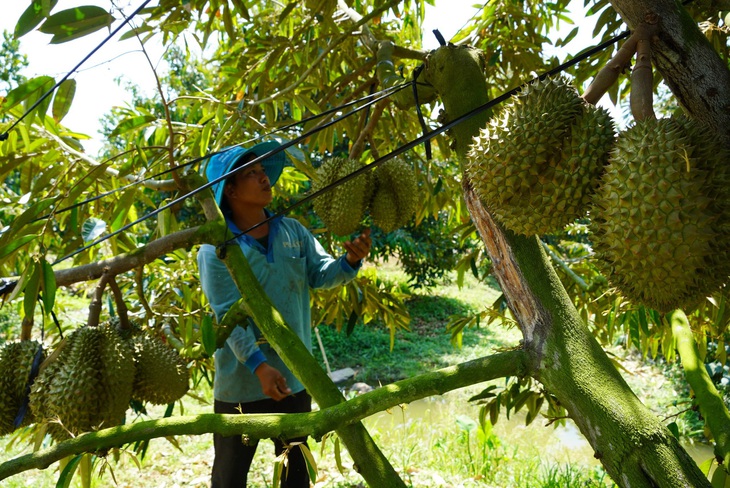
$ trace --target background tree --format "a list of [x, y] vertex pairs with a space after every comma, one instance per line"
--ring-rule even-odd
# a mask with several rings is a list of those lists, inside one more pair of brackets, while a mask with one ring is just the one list
[[[169, 91], [160, 86], [159, 99], [136, 104], [109, 119], [107, 154], [97, 159], [82, 152], [77, 134], [59, 124], [68, 106], [68, 90], [35, 107], [26, 124], [15, 125], [0, 146], [1, 175], [14, 183], [2, 189], [12, 205], [2, 210], [2, 222], [12, 222], [0, 237], [0, 274], [20, 278], [11, 296], [23, 316], [19, 336], [30, 339], [49, 324], [55, 288], [97, 279], [106, 266], [117, 278], [131, 315], [173, 340], [196, 363], [196, 382], [208, 377], [205, 308], [187, 249], [203, 240], [215, 239], [215, 225], [193, 234], [190, 203], [165, 205], [185, 194], [197, 183], [183, 179], [184, 165], [226, 145], [252, 139], [279, 128], [276, 137], [285, 142], [308, 135], [289, 151], [294, 167], [285, 172], [277, 205], [280, 210], [309, 191], [308, 178], [322, 159], [354, 147], [370, 163], [422, 134], [411, 89], [313, 134], [336, 114], [291, 125], [410, 78], [426, 57], [419, 49], [423, 2], [360, 2], [355, 13], [344, 2], [324, 1], [279, 7], [266, 2], [167, 1], [143, 11], [144, 24], [134, 32], [145, 41], [157, 35], [168, 45], [181, 38], [217, 46], [206, 64], [217, 67], [196, 83], [191, 73], [170, 72]], [[467, 189], [464, 198], [460, 165], [472, 136], [487, 121], [484, 113], [479, 121], [459, 124], [447, 136], [437, 136], [432, 160], [420, 146], [407, 154], [419, 179], [422, 206], [412, 224], [416, 235], [427, 235], [445, 224], [442, 234], [462, 236], [471, 247], [477, 236], [468, 220], [475, 224], [525, 341], [520, 351], [492, 357], [407, 383], [413, 388], [382, 389], [377, 406], [364, 400], [344, 403], [317, 374], [304, 381], [309, 389], [322, 393], [324, 413], [341, 415], [325, 423], [320, 416], [308, 422], [310, 435], [344, 428], [373, 410], [501, 376], [520, 377], [516, 387], [499, 393], [485, 407], [491, 410], [528, 408], [533, 419], [543, 404], [551, 416], [569, 415], [583, 431], [612, 478], [622, 486], [702, 485], [703, 477], [666, 429], [632, 394], [592, 336], [606, 341], [623, 332], [646, 354], [672, 356], [674, 336], [662, 316], [603, 293], [597, 301], [592, 293], [606, 291], [589, 254], [572, 266], [560, 265], [560, 257], [579, 240], [561, 235], [527, 239], [505, 234]], [[428, 59], [418, 100], [431, 127], [451, 119], [559, 64], [557, 58], [544, 59], [540, 53], [558, 19], [566, 19], [568, 2], [516, 2], [496, 0], [488, 3], [454, 40], [474, 45], [478, 51], [443, 48]], [[627, 24], [631, 29], [643, 22], [646, 11], [655, 11], [661, 21], [656, 66], [689, 115], [711, 123], [721, 137], [727, 137], [721, 101], [728, 95], [727, 45], [720, 3], [694, 2], [689, 13], [672, 2], [588, 2], [597, 17], [595, 31], [607, 40]], [[365, 278], [346, 289], [350, 299], [314, 298], [332, 305], [327, 311], [331, 321], [342, 325], [353, 316], [379, 316], [394, 328], [406, 323], [391, 294]], [[107, 12], [82, 7], [83, 19], [71, 22], [54, 10], [24, 16], [21, 33], [39, 24], [60, 43], [114, 22]], [[689, 315], [697, 337], [724, 345], [727, 320], [721, 295]], [[135, 438], [135, 426], [110, 431], [111, 438], [95, 434], [60, 444], [38, 462], [42, 465], [66, 453], [113, 445]], [[3, 115], [18, 120], [53, 81], [41, 76], [10, 90], [3, 104]], [[616, 52], [616, 46], [569, 70], [581, 86]], [[251, 289], [241, 309], [263, 323], [276, 324], [276, 318]], [[212, 424], [184, 423], [177, 433], [247, 428], [218, 421]], [[130, 225], [150, 209], [158, 209], [155, 226]], [[484, 253], [474, 248], [460, 265], [477, 269]], [[310, 225], [319, 223], [306, 205], [292, 213]], [[303, 371], [308, 352], [294, 350], [289, 358]], [[555, 253], [559, 277], [544, 252], [543, 242]], [[122, 186], [164, 171], [171, 172], [130, 188]], [[119, 232], [98, 245], [77, 251], [109, 232]], [[727, 460], [728, 444], [718, 438], [718, 456]], [[387, 461], [382, 460], [383, 472], [364, 475], [369, 482], [387, 474]], [[202, 205], [209, 220], [218, 218], [202, 194]], [[439, 74], [436, 66], [459, 71], [456, 79]], [[695, 62], [677, 66], [675, 53], [683, 53]], [[66, 210], [77, 202], [113, 191], [103, 198]], [[614, 98], [626, 92], [627, 82], [612, 88]], [[679, 34], [667, 20], [680, 19], [684, 28]], [[339, 240], [325, 236], [327, 244], [336, 251]], [[34, 465], [6, 463], [6, 471]], [[560, 361], [544, 363], [546, 349]], [[700, 72], [708, 83], [687, 81]], [[393, 42], [392, 54], [383, 50], [385, 39]], [[724, 347], [717, 347], [718, 360], [725, 364]], [[437, 115], [436, 93], [446, 113]], [[285, 424], [293, 436], [301, 424]], [[275, 345], [286, 338], [267, 335], [268, 339]], [[343, 440], [362, 434], [342, 431]], [[36, 314], [38, 292], [44, 301]], [[607, 405], [605, 391], [615, 395]], [[161, 200], [159, 190], [171, 192]], [[378, 306], [381, 300], [397, 306]], [[696, 27], [701, 19], [705, 35]]]

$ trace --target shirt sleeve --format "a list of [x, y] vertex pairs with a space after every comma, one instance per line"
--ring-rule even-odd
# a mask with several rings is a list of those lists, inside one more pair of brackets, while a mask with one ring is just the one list
[[[226, 266], [215, 254], [215, 249], [209, 245], [202, 245], [197, 257], [201, 286], [216, 316], [219, 321], [235, 302], [239, 300], [241, 296]], [[266, 358], [257, 345], [253, 326], [244, 327], [239, 326], [235, 327], [226, 342], [238, 360], [243, 363], [253, 372]]]
[[322, 245], [317, 240], [307, 229], [302, 226], [300, 230], [304, 235], [301, 241], [305, 242], [305, 255], [307, 262], [307, 270], [309, 286], [313, 288], [331, 288], [349, 281], [356, 277], [362, 263], [353, 268], [343, 256], [336, 259], [326, 252]]

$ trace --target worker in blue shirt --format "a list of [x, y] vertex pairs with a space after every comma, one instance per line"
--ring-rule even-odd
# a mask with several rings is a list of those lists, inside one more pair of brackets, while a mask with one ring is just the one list
[[[370, 252], [371, 242], [369, 228], [352, 241], [344, 243], [346, 254], [337, 259], [329, 255], [309, 231], [295, 219], [277, 217], [240, 236], [237, 240], [257, 279], [280, 314], [301, 339], [307, 348], [311, 351], [311, 320], [309, 288], [326, 288], [345, 283], [356, 276], [362, 261]], [[246, 327], [236, 326], [224, 346], [215, 352], [214, 409], [215, 413], [295, 413], [311, 411], [311, 397], [273, 349], [264, 340], [252, 320]], [[272, 189], [282, 172], [287, 157], [281, 151], [236, 173], [211, 187], [232, 233], [238, 235], [272, 216], [266, 208], [272, 201]], [[225, 436], [214, 434], [215, 455], [212, 472], [212, 488], [246, 486], [248, 473], [258, 442], [245, 443], [240, 436]], [[217, 256], [213, 245], [205, 244], [200, 247], [197, 258], [202, 288], [216, 316], [219, 320], [241, 296], [225, 265]], [[248, 162], [279, 147], [277, 141], [259, 143], [248, 149], [237, 147], [227, 148], [210, 158], [204, 170], [209, 182]], [[288, 477], [285, 470], [281, 487], [310, 487], [309, 479], [302, 451], [295, 447], [288, 453]], [[274, 440], [277, 455], [284, 451], [286, 444], [307, 441], [301, 439]]]

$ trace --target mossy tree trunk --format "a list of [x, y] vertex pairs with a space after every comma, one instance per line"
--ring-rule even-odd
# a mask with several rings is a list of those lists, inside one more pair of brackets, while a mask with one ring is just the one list
[[[505, 230], [495, 222], [471, 189], [468, 178], [464, 176], [463, 184], [468, 208], [492, 261], [494, 271], [523, 334], [530, 375], [544, 385], [561, 403], [591, 445], [610, 476], [622, 487], [664, 487], [709, 486], [709, 482], [686, 452], [659, 419], [640, 402], [620, 375], [581, 319], [553, 269], [537, 237], [519, 236]], [[466, 47], [444, 46], [427, 58], [424, 74], [426, 80], [435, 87], [443, 102], [447, 119], [452, 120], [484, 103], [487, 95], [482, 56], [475, 50]], [[463, 163], [472, 139], [486, 123], [488, 114], [481, 114], [452, 129], [458, 156]]]

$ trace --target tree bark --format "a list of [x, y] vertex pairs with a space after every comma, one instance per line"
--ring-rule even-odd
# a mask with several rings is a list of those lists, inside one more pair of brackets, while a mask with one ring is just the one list
[[[528, 357], [529, 374], [544, 385], [562, 404], [595, 451], [595, 455], [615, 482], [624, 487], [663, 487], [710, 486], [705, 476], [664, 425], [635, 396], [583, 322], [568, 296], [536, 236], [520, 236], [505, 230], [496, 223], [471, 188], [468, 179], [464, 174], [463, 181], [467, 206], [493, 263], [494, 271], [524, 338], [523, 345]], [[447, 46], [439, 49], [427, 60], [424, 75], [440, 95], [444, 105], [447, 120], [452, 120], [484, 104], [486, 89], [481, 57], [475, 50], [465, 47]], [[482, 113], [452, 129], [458, 155], [463, 164], [472, 139], [486, 123], [488, 114]]]
[[657, 23], [657, 32], [652, 41], [652, 62], [659, 72], [690, 118], [701, 121], [716, 133], [726, 146], [730, 147], [730, 71], [685, 9], [675, 0], [610, 0], [613, 6], [632, 31], [642, 22]]

